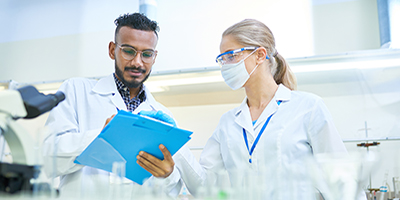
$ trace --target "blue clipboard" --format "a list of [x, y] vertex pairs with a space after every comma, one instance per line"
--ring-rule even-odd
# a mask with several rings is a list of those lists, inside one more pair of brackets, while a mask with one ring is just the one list
[[143, 184], [144, 180], [152, 176], [151, 174], [136, 163], [136, 157], [140, 151], [144, 151], [160, 159], [163, 159], [163, 155], [159, 148], [159, 144], [163, 144], [170, 152], [172, 156], [185, 144], [191, 139], [191, 131], [178, 128], [166, 123], [125, 111], [120, 110], [109, 123], [84, 151], [76, 158], [75, 163], [92, 167], [112, 172], [112, 166], [114, 162], [125, 162], [126, 179], [127, 178], [141, 185]]

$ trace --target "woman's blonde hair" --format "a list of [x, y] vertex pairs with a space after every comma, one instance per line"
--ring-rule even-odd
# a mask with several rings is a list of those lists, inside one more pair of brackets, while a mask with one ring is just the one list
[[229, 35], [235, 38], [237, 42], [245, 46], [249, 46], [262, 47], [266, 48], [269, 59], [271, 64], [270, 66], [272, 74], [276, 83], [281, 85], [281, 83], [287, 87], [292, 90], [296, 90], [297, 87], [296, 78], [285, 59], [279, 54], [275, 48], [275, 40], [273, 35], [270, 29], [266, 25], [259, 21], [252, 19], [247, 19], [233, 25], [223, 32], [223, 37]]

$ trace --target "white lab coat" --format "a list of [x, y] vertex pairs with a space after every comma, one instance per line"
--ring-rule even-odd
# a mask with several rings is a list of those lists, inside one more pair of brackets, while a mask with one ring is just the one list
[[[308, 93], [290, 90], [281, 84], [272, 100], [267, 106], [253, 126], [246, 97], [240, 106], [229, 111], [222, 116], [218, 125], [213, 134], [206, 144], [200, 158], [200, 164], [208, 174], [224, 180], [222, 171], [227, 171], [236, 196], [245, 199], [272, 199], [311, 199], [315, 197], [316, 189], [311, 187], [313, 172], [308, 169], [309, 164], [308, 160], [313, 154], [326, 153], [348, 153], [334, 125], [330, 114], [321, 98]], [[275, 113], [267, 126], [253, 152], [251, 165], [249, 161], [249, 153], [244, 140], [243, 129], [245, 129], [250, 149], [269, 115]], [[201, 182], [192, 182], [193, 185], [187, 184], [188, 188], [193, 190], [201, 184], [205, 185], [210, 184], [210, 175], [209, 180]], [[216, 187], [226, 187], [227, 183], [217, 182]], [[239, 193], [245, 190], [247, 194]], [[280, 105], [276, 103], [282, 101]]]
[[[51, 111], [46, 124], [49, 128], [53, 136], [57, 133], [57, 137], [48, 136], [44, 142], [45, 168], [48, 176], [56, 175], [60, 176], [60, 191], [61, 195], [72, 197], [81, 197], [99, 194], [104, 197], [110, 189], [112, 184], [112, 179], [109, 172], [82, 165], [75, 164], [74, 161], [78, 155], [82, 152], [101, 131], [107, 118], [117, 113], [117, 108], [121, 110], [127, 110], [125, 104], [118, 91], [112, 74], [99, 80], [80, 78], [73, 78], [64, 82], [59, 89], [65, 93], [66, 99]], [[173, 173], [167, 178], [163, 180], [165, 186], [164, 190], [170, 196], [174, 197], [178, 195], [182, 186], [182, 180], [179, 171], [175, 166]], [[133, 112], [137, 113], [142, 110], [160, 110], [172, 116], [169, 110], [157, 102], [145, 87], [146, 100]], [[186, 167], [196, 160], [185, 145], [184, 147], [173, 156], [176, 166], [181, 162], [189, 163]], [[135, 184], [125, 181], [124, 191], [127, 198], [131, 194]], [[54, 144], [57, 144], [56, 167], [55, 172], [52, 166], [54, 166], [52, 158]], [[196, 175], [202, 177], [201, 173]]]

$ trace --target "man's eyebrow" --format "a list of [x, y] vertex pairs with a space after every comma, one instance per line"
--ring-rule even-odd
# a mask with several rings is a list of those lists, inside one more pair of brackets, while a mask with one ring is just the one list
[[136, 49], [136, 48], [128, 44], [121, 44], [121, 46], [126, 47], [130, 47]]
[[[122, 47], [130, 47], [136, 50], [138, 49], [136, 48], [135, 47], [128, 44], [121, 44]], [[143, 51], [156, 51], [153, 49], [143, 49], [145, 50], [140, 50]]]

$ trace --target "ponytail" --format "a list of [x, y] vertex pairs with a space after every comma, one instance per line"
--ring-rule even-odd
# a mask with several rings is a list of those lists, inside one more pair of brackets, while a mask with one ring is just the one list
[[284, 58], [279, 54], [278, 53], [270, 60], [276, 60], [276, 69], [274, 74], [273, 72], [273, 76], [275, 81], [278, 85], [281, 84], [285, 85], [288, 88], [292, 90], [296, 90], [297, 88], [297, 83], [296, 78], [294, 74], [291, 70], [288, 64]]

